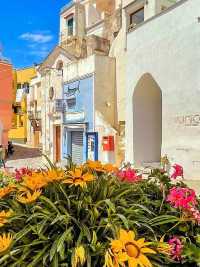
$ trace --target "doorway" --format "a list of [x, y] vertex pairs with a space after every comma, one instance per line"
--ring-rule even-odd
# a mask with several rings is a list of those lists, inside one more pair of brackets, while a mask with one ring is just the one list
[[56, 132], [56, 162], [59, 162], [61, 159], [61, 128], [60, 126], [56, 126], [56, 130], [55, 128]]

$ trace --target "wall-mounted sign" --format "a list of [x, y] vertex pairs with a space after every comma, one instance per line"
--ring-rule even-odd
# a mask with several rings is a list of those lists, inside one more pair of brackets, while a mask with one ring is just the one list
[[80, 93], [80, 79], [77, 84], [76, 82], [72, 87], [72, 85], [68, 85], [67, 91], [63, 94], [67, 97], [67, 98], [73, 96], [74, 96], [78, 93]]
[[176, 124], [183, 126], [200, 126], [200, 114], [194, 114], [190, 115], [186, 115], [174, 117], [176, 118], [174, 120]]
[[64, 119], [66, 123], [82, 122], [84, 122], [85, 118], [85, 112], [74, 112], [70, 113], [66, 113], [65, 116], [65, 118]]
[[95, 161], [98, 160], [98, 133], [96, 132], [90, 132], [86, 133], [86, 146], [87, 144], [86, 151], [86, 156], [87, 160], [91, 160]]

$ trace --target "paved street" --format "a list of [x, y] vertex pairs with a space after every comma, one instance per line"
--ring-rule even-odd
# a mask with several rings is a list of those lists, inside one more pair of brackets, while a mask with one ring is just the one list
[[41, 153], [38, 149], [32, 148], [22, 145], [15, 145], [14, 148], [15, 151], [13, 155], [9, 157], [6, 161], [6, 168], [10, 171], [14, 170], [17, 168], [25, 167], [34, 168], [39, 168], [44, 166], [44, 160], [42, 157]]

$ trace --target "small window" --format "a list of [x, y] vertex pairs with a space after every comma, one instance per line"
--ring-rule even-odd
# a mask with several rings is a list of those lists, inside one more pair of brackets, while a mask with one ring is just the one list
[[21, 83], [18, 83], [17, 85], [17, 89], [21, 89], [22, 86]]
[[142, 23], [144, 20], [144, 8], [142, 8], [136, 11], [130, 15], [130, 25], [136, 25]]
[[22, 87], [23, 87], [24, 91], [24, 93], [28, 94], [29, 92], [29, 87], [30, 87], [28, 82], [25, 82]]
[[67, 99], [67, 105], [68, 109], [73, 109], [76, 105], [76, 98], [74, 97], [72, 98]]
[[20, 106], [16, 106], [15, 108], [14, 106], [14, 113], [18, 115], [21, 114], [22, 111]]
[[23, 116], [20, 115], [19, 118], [19, 127], [23, 127], [24, 125], [24, 120]]
[[72, 17], [73, 18], [69, 18], [67, 21], [68, 32], [68, 36], [72, 36], [73, 34], [73, 28], [74, 22], [74, 18]]

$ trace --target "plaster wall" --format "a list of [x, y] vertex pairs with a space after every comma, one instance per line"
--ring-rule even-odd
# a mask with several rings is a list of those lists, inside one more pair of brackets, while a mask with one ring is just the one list
[[12, 113], [12, 103], [13, 95], [12, 80], [13, 76], [12, 69], [12, 65], [7, 62], [1, 61], [0, 59], [0, 140], [1, 144], [7, 147], [8, 141], [8, 132], [11, 127]]
[[116, 113], [117, 115], [116, 108], [116, 99], [115, 101], [116, 96], [115, 67], [115, 59], [110, 57], [102, 56], [95, 56], [95, 65], [94, 92], [94, 101], [95, 119], [94, 117], [95, 125], [95, 131], [98, 132], [99, 142], [99, 159], [103, 162], [111, 162], [115, 163], [116, 157], [115, 158], [116, 149], [112, 152], [104, 152], [102, 149], [102, 142], [103, 136], [107, 136], [110, 135], [116, 137], [116, 126], [117, 122]]
[[199, 4], [199, 0], [184, 0], [166, 11], [161, 15], [155, 17], [138, 27], [127, 36], [127, 50], [126, 59], [127, 63], [126, 74], [126, 97], [127, 101], [126, 116], [126, 160], [134, 162], [133, 129], [133, 112], [132, 99], [136, 85], [144, 73], [149, 73], [154, 79], [161, 89], [162, 93], [162, 155], [167, 154], [171, 162], [175, 162], [184, 166], [186, 178], [195, 179], [199, 179], [200, 165], [200, 143], [199, 139], [200, 131], [200, 114], [199, 105], [200, 81], [200, 55], [199, 51], [200, 37], [200, 25], [197, 20], [200, 11]]
[[[43, 151], [49, 156], [52, 161], [54, 160], [54, 148], [53, 144], [54, 140], [54, 132], [53, 130], [55, 125], [60, 125], [61, 123], [61, 116], [60, 114], [56, 114], [54, 110], [54, 99], [62, 99], [62, 75], [60, 75], [59, 71], [55, 69], [52, 70], [45, 74], [47, 75], [42, 76], [41, 80], [42, 96], [42, 104], [41, 108], [42, 124], [42, 139]], [[53, 87], [54, 91], [54, 97], [52, 101], [49, 97], [49, 91], [50, 87]], [[56, 61], [55, 64], [56, 66]]]

